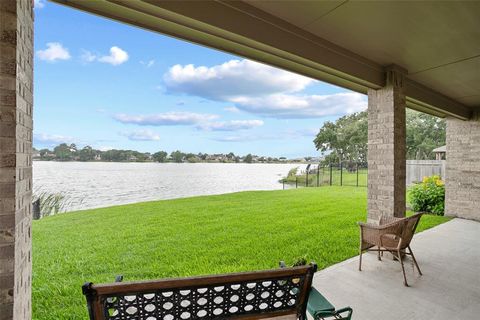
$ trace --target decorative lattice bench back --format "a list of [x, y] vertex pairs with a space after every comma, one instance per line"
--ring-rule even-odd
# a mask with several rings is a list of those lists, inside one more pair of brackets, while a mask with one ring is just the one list
[[305, 266], [253, 272], [148, 281], [105, 284], [97, 284], [88, 283], [83, 286], [83, 292], [86, 297], [90, 320], [182, 320], [205, 319], [261, 319], [278, 317], [280, 319], [306, 319], [306, 307], [312, 281], [313, 275], [317, 268], [315, 264]]

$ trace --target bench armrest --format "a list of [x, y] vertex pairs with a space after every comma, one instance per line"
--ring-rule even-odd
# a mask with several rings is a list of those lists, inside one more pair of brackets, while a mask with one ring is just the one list
[[[336, 310], [336, 315], [339, 316], [341, 317], [336, 319], [341, 319], [350, 320], [352, 315], [353, 311], [351, 307], [346, 307]], [[347, 313], [346, 316], [341, 316], [342, 313]]]
[[[309, 313], [316, 319], [320, 319], [328, 317], [337, 317], [334, 319], [350, 319], [352, 314], [353, 310], [349, 307], [342, 308], [336, 311], [335, 308], [322, 294], [312, 287], [309, 296], [307, 308]], [[341, 314], [347, 312], [347, 316], [341, 316]]]

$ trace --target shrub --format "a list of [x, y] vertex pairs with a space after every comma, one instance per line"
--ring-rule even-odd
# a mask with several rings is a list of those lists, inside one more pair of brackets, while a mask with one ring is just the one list
[[430, 213], [437, 215], [444, 215], [444, 211], [445, 189], [444, 183], [439, 176], [434, 175], [429, 177], [424, 177], [423, 181], [411, 187], [409, 191], [409, 201], [412, 208], [416, 212], [421, 212], [419, 211]]
[[287, 176], [282, 178], [279, 182], [291, 183], [295, 183], [295, 181], [296, 181], [299, 168], [300, 167], [295, 167], [291, 169], [290, 169]]
[[[73, 199], [69, 198], [63, 193], [53, 193], [39, 189], [38, 189], [33, 192], [32, 200], [33, 206], [33, 217], [35, 220], [40, 219], [44, 217], [66, 212], [73, 204]], [[79, 202], [77, 199], [77, 204], [82, 204], [84, 199], [80, 199]]]

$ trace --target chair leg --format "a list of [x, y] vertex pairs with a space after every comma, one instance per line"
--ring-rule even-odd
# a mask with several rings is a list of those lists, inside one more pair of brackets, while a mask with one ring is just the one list
[[360, 246], [359, 255], [359, 271], [361, 271], [362, 259], [362, 249]]
[[412, 259], [420, 275], [422, 275], [422, 273], [419, 267], [414, 255], [412, 250], [411, 249], [409, 245], [408, 247], [408, 251], [409, 249], [410, 254], [412, 257]]
[[402, 269], [404, 280], [404, 285], [408, 287], [409, 286], [407, 282], [405, 270], [402, 256], [401, 255], [400, 250], [397, 250], [398, 260], [400, 261]]
[[380, 247], [378, 247], [378, 249], [377, 256], [379, 261], [381, 261], [381, 256], [380, 254], [381, 250], [380, 252]]

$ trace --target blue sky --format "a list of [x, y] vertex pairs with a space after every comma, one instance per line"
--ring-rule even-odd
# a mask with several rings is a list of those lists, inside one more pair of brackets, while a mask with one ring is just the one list
[[324, 121], [333, 120], [345, 114], [365, 109], [367, 104], [365, 96], [301, 76], [218, 51], [164, 36], [41, 0], [35, 0], [35, 73], [34, 146], [38, 148], [51, 147], [62, 142], [75, 143], [80, 146], [89, 145], [101, 149], [132, 149], [144, 152], [171, 151], [179, 149], [186, 152], [227, 153], [296, 157], [317, 154], [312, 140]]

